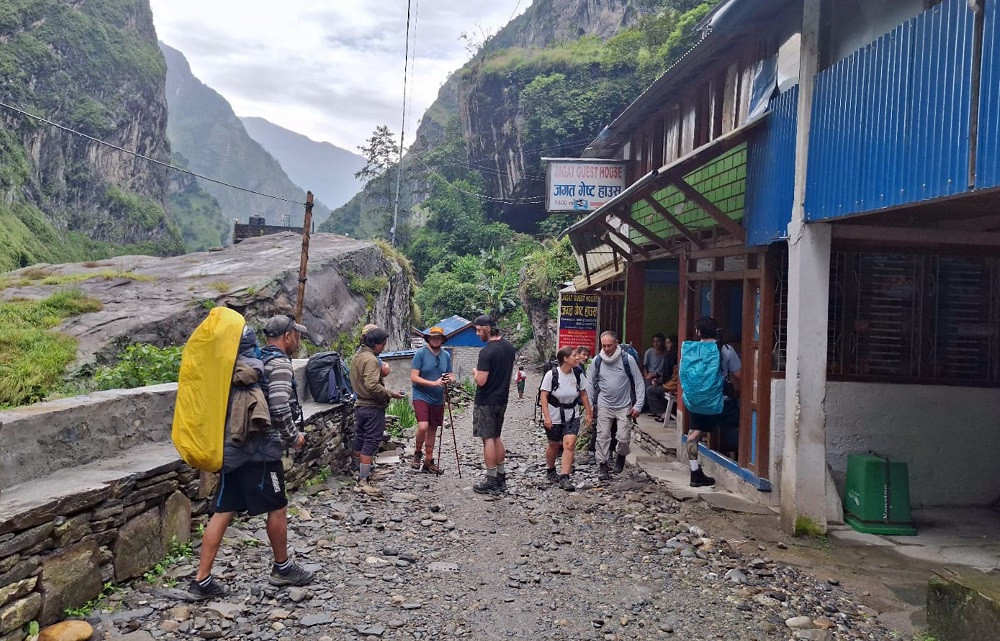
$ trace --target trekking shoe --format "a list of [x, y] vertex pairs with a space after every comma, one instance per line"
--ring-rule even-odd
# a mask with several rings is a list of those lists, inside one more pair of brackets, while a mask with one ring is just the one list
[[562, 475], [559, 481], [559, 486], [562, 490], [571, 492], [576, 490], [575, 486], [567, 475]]
[[410, 463], [410, 467], [415, 470], [420, 470], [422, 465], [423, 452], [418, 450], [414, 454], [413, 458]]
[[423, 463], [420, 469], [421, 472], [434, 474], [439, 475], [443, 474], [443, 470], [438, 466], [433, 458], [427, 458]]
[[382, 493], [377, 486], [369, 479], [360, 479], [354, 488], [354, 491], [366, 494], [370, 496], [380, 495]]
[[192, 600], [201, 601], [216, 598], [223, 598], [229, 595], [230, 589], [226, 586], [213, 578], [212, 577], [208, 584], [204, 586], [194, 579], [191, 580], [187, 592]]
[[606, 481], [610, 480], [610, 472], [607, 463], [600, 463], [598, 470], [598, 481]]
[[314, 577], [314, 573], [306, 570], [297, 564], [293, 562], [284, 572], [274, 567], [267, 581], [272, 585], [279, 586], [301, 586], [309, 584]]
[[553, 483], [555, 483], [559, 481], [560, 476], [555, 468], [548, 468], [546, 474], [547, 480]]
[[473, 486], [473, 489], [476, 493], [495, 496], [499, 495], [502, 491], [500, 488], [496, 477], [490, 476], [486, 476], [483, 481]]
[[691, 472], [690, 483], [691, 487], [705, 487], [715, 485], [715, 479], [706, 475], [700, 467], [696, 470]]
[[506, 473], [502, 474], [498, 473], [496, 478], [497, 480], [497, 486], [500, 492], [507, 492], [508, 488], [506, 483], [507, 477]]
[[624, 469], [625, 464], [626, 460], [626, 456], [622, 455], [617, 455], [614, 463], [613, 470], [613, 474], [620, 474]]

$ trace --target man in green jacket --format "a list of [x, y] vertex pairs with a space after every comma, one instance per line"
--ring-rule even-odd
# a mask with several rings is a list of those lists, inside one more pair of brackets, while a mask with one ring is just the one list
[[392, 398], [402, 398], [406, 396], [401, 392], [388, 390], [384, 383], [384, 376], [377, 356], [384, 350], [388, 336], [384, 330], [376, 328], [364, 334], [361, 347], [351, 360], [350, 369], [350, 380], [356, 396], [355, 413], [356, 425], [354, 445], [354, 454], [360, 458], [358, 486], [354, 490], [375, 496], [381, 492], [370, 480], [373, 458], [381, 442], [385, 427], [385, 410]]

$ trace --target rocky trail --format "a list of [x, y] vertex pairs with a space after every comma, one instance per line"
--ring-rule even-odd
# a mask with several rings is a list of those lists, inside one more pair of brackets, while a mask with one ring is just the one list
[[498, 498], [478, 496], [470, 488], [482, 476], [481, 445], [471, 437], [471, 410], [455, 416], [464, 478], [457, 477], [450, 433], [445, 436], [444, 475], [437, 477], [412, 471], [404, 458], [382, 455], [382, 497], [372, 498], [352, 491], [353, 480], [334, 476], [290, 497], [289, 540], [296, 561], [317, 572], [313, 584], [302, 588], [275, 588], [266, 582], [270, 559], [262, 517], [240, 520], [228, 531], [214, 574], [233, 589], [224, 602], [190, 603], [178, 598], [196, 559], [183, 560], [152, 581], [140, 581], [112, 595], [88, 618], [96, 627], [95, 638], [159, 639], [218, 638], [245, 639], [585, 639], [630, 640], [675, 638], [688, 640], [885, 639], [893, 638], [857, 596], [830, 580], [770, 560], [766, 545], [752, 545], [753, 554], [699, 527], [697, 507], [675, 501], [633, 467], [603, 486], [596, 481], [596, 464], [578, 458], [575, 493], [562, 490], [545, 479], [543, 434], [531, 426], [532, 400], [512, 398], [505, 426], [509, 494]]

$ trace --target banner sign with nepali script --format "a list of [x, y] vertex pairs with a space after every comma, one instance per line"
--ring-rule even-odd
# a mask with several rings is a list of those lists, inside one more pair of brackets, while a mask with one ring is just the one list
[[592, 353], [596, 351], [600, 296], [591, 294], [561, 293], [559, 305], [558, 336], [558, 349], [567, 346], [576, 347], [582, 345], [589, 347]]
[[597, 160], [542, 158], [547, 164], [547, 185], [546, 208], [548, 212], [558, 212], [573, 211], [583, 212], [596, 210], [621, 193], [625, 186], [625, 166], [623, 162]]

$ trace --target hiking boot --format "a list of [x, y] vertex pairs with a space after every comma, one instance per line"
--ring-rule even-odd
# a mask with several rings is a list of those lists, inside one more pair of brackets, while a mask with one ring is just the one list
[[360, 479], [354, 488], [354, 492], [359, 492], [371, 496], [379, 495], [381, 492], [377, 486], [368, 478]]
[[548, 468], [546, 474], [547, 480], [553, 483], [555, 483], [559, 481], [560, 476], [555, 468]]
[[691, 472], [690, 483], [691, 487], [703, 487], [715, 485], [715, 479], [706, 475], [700, 467], [698, 469]]
[[613, 470], [613, 474], [618, 474], [622, 473], [625, 465], [626, 459], [626, 455], [617, 455], [614, 463]]
[[569, 475], [562, 475], [559, 481], [559, 486], [562, 490], [571, 492], [576, 490], [575, 486], [570, 479]]
[[268, 579], [269, 584], [277, 586], [301, 586], [309, 584], [314, 577], [314, 573], [306, 570], [297, 564], [293, 562], [286, 570], [282, 571], [274, 567]]
[[598, 470], [598, 481], [606, 481], [610, 480], [610, 472], [607, 463], [600, 463]]
[[507, 479], [507, 475], [498, 473], [496, 478], [497, 480], [497, 486], [500, 492], [507, 492], [508, 489], [506, 481]]
[[217, 598], [223, 598], [229, 595], [230, 589], [218, 581], [212, 578], [207, 585], [202, 585], [193, 578], [188, 587], [187, 592], [191, 599], [199, 601]]
[[427, 458], [423, 463], [420, 469], [421, 472], [434, 474], [439, 475], [443, 473], [443, 469], [438, 466], [433, 458]]
[[473, 486], [473, 490], [477, 493], [495, 496], [499, 495], [503, 491], [499, 488], [497, 477], [491, 476], [486, 476], [481, 482]]
[[415, 452], [413, 457], [410, 463], [410, 467], [415, 470], [420, 470], [422, 464], [423, 452], [419, 450]]

